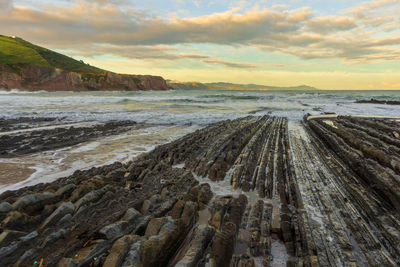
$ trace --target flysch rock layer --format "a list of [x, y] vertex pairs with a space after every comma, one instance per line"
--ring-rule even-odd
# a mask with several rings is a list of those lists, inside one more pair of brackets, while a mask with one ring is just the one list
[[400, 265], [399, 162], [399, 123], [380, 120], [357, 119], [344, 117], [312, 120], [301, 123], [289, 123], [285, 118], [263, 117], [248, 117], [240, 119], [218, 122], [156, 149], [126, 164], [119, 163], [78, 172], [49, 184], [41, 184], [2, 194], [0, 198], [0, 260], [2, 266], [31, 266], [35, 264], [46, 266], [293, 266], [396, 266]]

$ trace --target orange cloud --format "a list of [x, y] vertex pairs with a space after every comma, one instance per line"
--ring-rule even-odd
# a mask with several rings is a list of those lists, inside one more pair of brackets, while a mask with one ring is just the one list
[[213, 64], [222, 65], [226, 67], [232, 68], [236, 68], [247, 69], [256, 68], [256, 65], [248, 63], [243, 63], [233, 62], [218, 60], [201, 60], [202, 62], [207, 63]]

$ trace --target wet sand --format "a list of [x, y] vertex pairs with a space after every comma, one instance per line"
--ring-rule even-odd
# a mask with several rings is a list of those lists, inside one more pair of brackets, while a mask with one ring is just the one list
[[15, 184], [19, 182], [23, 181], [29, 178], [35, 171], [32, 167], [33, 165], [21, 163], [5, 163], [0, 161], [0, 186], [2, 185]]

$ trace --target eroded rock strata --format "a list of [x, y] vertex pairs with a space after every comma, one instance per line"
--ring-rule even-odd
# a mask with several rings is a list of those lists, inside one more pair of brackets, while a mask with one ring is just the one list
[[[53, 119], [39, 118], [35, 119], [29, 118], [24, 118], [16, 124], [13, 119], [0, 119], [0, 158], [5, 158], [14, 157], [44, 151], [57, 149], [71, 146], [85, 142], [96, 138], [118, 134], [131, 130], [134, 127], [144, 127], [133, 121], [119, 121], [100, 123], [89, 122], [73, 123], [69, 124]], [[30, 129], [25, 123], [21, 123], [21, 121], [35, 122], [36, 128]], [[13, 131], [3, 131], [3, 129], [9, 130]]]
[[35, 261], [48, 266], [289, 266], [395, 266], [400, 264], [399, 187], [399, 150], [398, 123], [340, 117], [336, 119], [307, 121], [303, 124], [290, 122], [283, 118], [259, 117], [248, 117], [235, 120], [216, 123], [149, 152], [126, 164], [118, 163], [77, 173], [49, 184], [41, 184], [2, 194], [0, 198], [0, 257], [2, 265], [31, 266]]

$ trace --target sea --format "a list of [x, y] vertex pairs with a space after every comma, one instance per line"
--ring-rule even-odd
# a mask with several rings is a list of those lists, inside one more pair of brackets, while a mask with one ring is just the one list
[[[130, 120], [146, 125], [118, 135], [99, 138], [85, 143], [66, 148], [13, 158], [0, 158], [0, 166], [11, 166], [9, 171], [0, 171], [0, 193], [7, 190], [13, 190], [23, 186], [52, 181], [58, 178], [72, 174], [75, 170], [110, 164], [116, 161], [127, 162], [161, 144], [167, 143], [214, 122], [248, 116], [275, 116], [286, 117], [292, 122], [302, 120], [305, 114], [318, 115], [324, 113], [333, 113], [348, 115], [400, 116], [400, 106], [373, 104], [357, 104], [355, 100], [366, 100], [370, 99], [400, 101], [400, 91], [379, 90], [379, 91], [362, 90], [354, 91], [252, 91], [212, 90], [180, 90], [158, 91], [120, 92], [113, 91], [101, 92], [29, 92], [13, 90], [9, 91], [0, 91], [0, 117], [5, 118], [34, 117], [50, 117], [59, 119], [63, 124], [72, 124], [87, 125], [109, 121]], [[12, 167], [23, 173], [22, 168], [29, 170], [22, 181], [6, 183], [8, 177], [1, 177], [5, 175], [13, 175]]]

